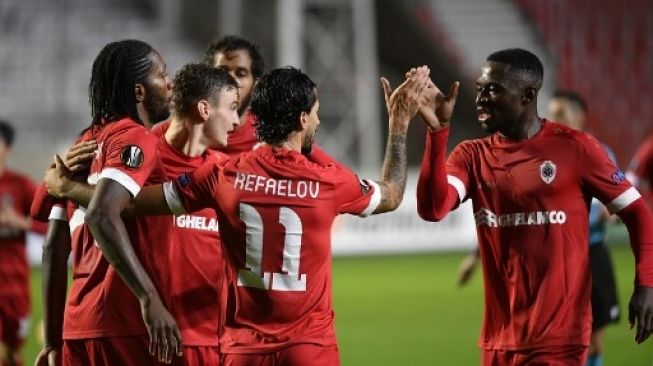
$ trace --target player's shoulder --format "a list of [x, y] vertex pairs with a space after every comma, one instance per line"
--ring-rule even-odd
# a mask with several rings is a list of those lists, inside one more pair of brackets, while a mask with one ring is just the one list
[[230, 158], [230, 156], [220, 151], [211, 149], [207, 149], [205, 152], [205, 157], [206, 155], [205, 161], [208, 162], [219, 165], [224, 165]]
[[120, 141], [124, 139], [129, 139], [142, 144], [150, 143], [151, 144], [156, 144], [158, 140], [158, 137], [143, 125], [129, 118], [125, 118], [114, 122], [109, 123], [103, 126], [101, 133], [100, 131], [101, 140], [106, 140], [110, 139], [116, 142]]
[[169, 127], [171, 123], [171, 122], [170, 118], [168, 120], [160, 122], [156, 124], [152, 127], [151, 131], [154, 135], [158, 137], [162, 137], [165, 134]]

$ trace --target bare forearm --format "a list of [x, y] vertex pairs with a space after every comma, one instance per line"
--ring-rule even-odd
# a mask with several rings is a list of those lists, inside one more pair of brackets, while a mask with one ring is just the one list
[[388, 139], [384, 161], [382, 169], [380, 186], [381, 188], [382, 198], [379, 206], [374, 213], [379, 213], [391, 211], [397, 208], [403, 199], [406, 184], [407, 156], [406, 149], [407, 131], [405, 126], [394, 126], [391, 122], [391, 130]]
[[63, 198], [67, 198], [84, 207], [88, 207], [94, 192], [94, 186], [86, 183], [72, 181], [66, 185], [66, 189], [62, 191]]
[[67, 287], [67, 262], [70, 252], [70, 237], [68, 225], [65, 221], [51, 220], [48, 227], [45, 240], [43, 245], [42, 264], [42, 289], [44, 313], [44, 326], [45, 346], [57, 347], [62, 343], [63, 320]]
[[86, 218], [87, 223], [104, 256], [134, 293], [141, 301], [145, 300], [156, 294], [156, 290], [150, 278], [139, 261], [133, 248], [121, 217], [115, 213], [104, 214], [100, 209], [95, 209], [88, 212]]

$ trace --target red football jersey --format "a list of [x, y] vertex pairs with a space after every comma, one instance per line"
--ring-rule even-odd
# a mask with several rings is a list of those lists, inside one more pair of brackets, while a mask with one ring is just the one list
[[206, 164], [191, 174], [182, 175], [176, 182], [164, 184], [167, 199], [173, 212], [185, 212], [210, 207], [218, 212], [224, 257], [227, 263], [225, 274], [226, 290], [225, 328], [220, 340], [221, 351], [228, 353], [258, 353], [278, 350], [293, 344], [308, 343], [331, 346], [336, 343], [331, 285], [331, 227], [336, 216], [341, 213], [349, 213], [365, 216], [373, 212], [380, 202], [380, 191], [375, 182], [362, 181], [349, 171], [334, 165], [324, 166], [310, 162], [300, 153], [264, 145], [256, 149], [232, 159], [222, 165]]
[[[70, 220], [71, 240], [73, 252], [73, 282], [68, 299], [64, 320], [64, 339], [76, 339], [100, 337], [148, 335], [141, 316], [139, 301], [102, 255], [84, 221], [85, 209], [71, 204]], [[157, 137], [141, 125], [129, 119], [124, 119], [97, 127], [94, 132], [98, 145], [96, 156], [91, 165], [88, 180], [89, 184], [95, 184], [101, 179], [112, 179], [126, 188], [135, 197], [144, 184], [161, 182], [164, 177], [157, 154]], [[169, 217], [148, 217], [124, 220], [126, 228], [139, 260], [157, 287], [164, 302], [167, 298], [162, 284], [170, 274], [162, 269], [168, 260], [159, 253], [167, 253], [167, 243], [165, 239], [165, 227], [170, 225]], [[154, 231], [150, 228], [164, 228]]]
[[[480, 343], [484, 349], [518, 350], [539, 347], [571, 345], [588, 345], [591, 331], [590, 285], [591, 281], [588, 260], [588, 216], [591, 197], [599, 198], [614, 214], [638, 199], [640, 195], [608, 157], [600, 143], [587, 134], [543, 119], [542, 130], [531, 139], [515, 142], [496, 134], [486, 138], [462, 142], [451, 152], [446, 165], [447, 182], [458, 192], [458, 203], [471, 197], [475, 216], [479, 246], [483, 265], [485, 294], [485, 313]], [[425, 158], [434, 156], [430, 150], [445, 149], [447, 130], [430, 133]], [[419, 200], [433, 199], [417, 195]], [[419, 184], [436, 184], [423, 181]]]
[[[220, 311], [219, 295], [223, 279], [223, 269], [219, 230], [216, 212], [209, 208], [169, 218], [171, 226], [168, 238], [170, 253], [167, 268], [170, 273], [167, 284], [171, 312], [179, 327], [184, 345], [191, 346], [218, 346]], [[158, 152], [168, 180], [172, 180], [184, 173], [191, 172], [206, 163], [218, 163], [227, 159], [226, 155], [213, 151], [207, 151], [200, 157], [189, 157], [172, 148], [163, 137], [170, 123], [169, 121], [159, 125], [155, 134], [162, 136], [158, 145]]]
[[[29, 270], [26, 251], [25, 231], [0, 225], [0, 301], [4, 302], [8, 301], [16, 305], [24, 315], [29, 313]], [[36, 188], [30, 179], [18, 173], [5, 169], [0, 176], [0, 206], [9, 207], [22, 216], [29, 216], [31, 203], [35, 193]]]
[[646, 197], [649, 206], [653, 208], [653, 136], [651, 136], [639, 147], [630, 164], [628, 177], [634, 185], [638, 186], [638, 187]]

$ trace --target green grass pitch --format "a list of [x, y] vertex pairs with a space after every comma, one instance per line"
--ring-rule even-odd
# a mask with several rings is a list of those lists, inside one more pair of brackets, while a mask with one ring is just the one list
[[[338, 258], [334, 260], [334, 299], [342, 364], [346, 366], [375, 365], [478, 365], [480, 356], [476, 345], [482, 314], [482, 285], [479, 271], [466, 288], [458, 288], [455, 280], [458, 265], [464, 253], [394, 256]], [[622, 313], [621, 323], [608, 328], [605, 351], [605, 365], [649, 366], [653, 364], [653, 340], [648, 340], [644, 346], [635, 346], [633, 339], [633, 333], [626, 328], [626, 305], [632, 290], [633, 262], [629, 247], [622, 245], [615, 245], [611, 249], [618, 280]], [[40, 284], [40, 270], [34, 268], [32, 278], [33, 308], [33, 330], [24, 350], [26, 365], [31, 365], [40, 347], [35, 335], [36, 326], [41, 318]]]

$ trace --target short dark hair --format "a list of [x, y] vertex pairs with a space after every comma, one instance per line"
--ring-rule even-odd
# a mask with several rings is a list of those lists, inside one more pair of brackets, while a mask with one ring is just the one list
[[557, 99], [557, 98], [566, 100], [570, 102], [580, 109], [584, 112], [587, 112], [587, 105], [584, 99], [578, 94], [574, 92], [567, 90], [558, 89], [554, 93], [552, 98]]
[[12, 125], [7, 122], [3, 120], [0, 120], [0, 139], [2, 139], [9, 148], [13, 145], [15, 135], [15, 131]]
[[99, 125], [104, 121], [109, 122], [128, 117], [137, 122], [142, 123], [138, 115], [136, 99], [134, 93], [135, 84], [145, 84], [149, 70], [152, 66], [151, 54], [156, 51], [147, 43], [137, 40], [123, 40], [107, 44], [100, 52], [94, 61], [89, 86], [89, 99], [91, 107], [92, 125]]
[[217, 69], [205, 64], [195, 64], [186, 64], [175, 76], [173, 87], [173, 103], [175, 112], [181, 116], [186, 115], [193, 105], [203, 99], [216, 103], [219, 101], [219, 94], [224, 89], [228, 89], [238, 90], [238, 83], [230, 74], [223, 70]]
[[489, 55], [486, 60], [490, 62], [495, 62], [509, 65], [511, 68], [523, 72], [532, 77], [541, 85], [543, 81], [543, 77], [544, 73], [543, 66], [539, 58], [531, 52], [520, 48], [513, 48], [511, 49], [507, 49], [495, 52]]
[[205, 52], [204, 63], [213, 66], [215, 54], [219, 52], [227, 52], [239, 50], [246, 50], [248, 53], [252, 61], [251, 71], [255, 79], [256, 78], [260, 78], [264, 71], [264, 60], [257, 45], [243, 38], [231, 35], [229, 35], [219, 39], [215, 40], [211, 43], [210, 43]]
[[317, 91], [315, 83], [305, 74], [298, 69], [288, 66], [287, 67], [275, 69], [262, 76], [252, 92], [251, 111], [256, 120], [255, 127], [259, 141], [273, 144], [285, 141], [292, 132], [298, 129], [301, 112], [309, 113], [317, 100]]

